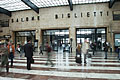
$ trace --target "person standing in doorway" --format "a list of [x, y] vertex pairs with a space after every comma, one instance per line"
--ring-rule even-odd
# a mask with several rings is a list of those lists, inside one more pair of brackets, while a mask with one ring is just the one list
[[84, 43], [82, 45], [82, 50], [81, 48], [84, 58], [84, 63], [86, 63], [86, 54], [88, 53], [89, 45], [86, 38], [85, 37]]
[[27, 45], [26, 43], [24, 47], [25, 56], [27, 59], [27, 69], [30, 70], [31, 70], [31, 62], [33, 54], [33, 48], [31, 42], [31, 40], [29, 38], [27, 41]]
[[48, 43], [47, 41], [46, 44], [46, 48], [47, 54], [46, 52], [47, 56], [47, 60], [46, 64], [47, 66], [49, 61], [51, 63], [51, 67], [55, 66], [54, 65], [51, 59], [52, 55], [51, 51], [52, 51], [51, 47]]
[[11, 67], [13, 67], [13, 60], [15, 53], [15, 48], [13, 43], [12, 42], [8, 42], [8, 47], [7, 45], [9, 55], [9, 59], [11, 59]]

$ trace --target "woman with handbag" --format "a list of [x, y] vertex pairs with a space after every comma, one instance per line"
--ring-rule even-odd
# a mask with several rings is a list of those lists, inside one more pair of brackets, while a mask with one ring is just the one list
[[81, 44], [78, 44], [76, 50], [76, 63], [82, 63], [81, 58]]

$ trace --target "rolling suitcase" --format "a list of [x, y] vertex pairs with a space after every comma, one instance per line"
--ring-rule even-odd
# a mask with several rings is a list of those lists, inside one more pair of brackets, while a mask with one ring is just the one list
[[77, 54], [75, 58], [76, 59], [76, 63], [82, 63], [81, 58], [81, 54]]

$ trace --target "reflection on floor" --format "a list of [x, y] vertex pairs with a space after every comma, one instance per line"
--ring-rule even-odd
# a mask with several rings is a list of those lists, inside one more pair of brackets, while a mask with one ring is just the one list
[[[0, 74], [0, 80], [120, 80], [120, 63], [118, 59], [117, 58], [116, 53], [108, 54], [108, 59], [104, 59], [104, 52], [96, 52], [96, 54], [91, 58], [87, 58], [87, 64], [84, 64], [84, 62], [80, 63], [82, 64], [77, 64], [75, 61], [75, 55], [73, 52], [72, 54], [65, 52], [64, 54], [62, 53], [54, 53], [53, 56], [52, 60], [55, 65], [56, 66], [52, 67], [49, 65], [47, 66], [45, 65], [47, 58], [45, 54], [43, 55], [38, 55], [37, 51], [34, 55], [35, 62], [36, 63], [32, 64], [32, 70], [27, 70], [26, 67], [26, 59], [27, 58], [23, 57], [16, 56], [14, 60], [14, 67], [9, 69], [11, 70], [7, 74], [4, 68]], [[82, 59], [83, 61], [83, 58]]]

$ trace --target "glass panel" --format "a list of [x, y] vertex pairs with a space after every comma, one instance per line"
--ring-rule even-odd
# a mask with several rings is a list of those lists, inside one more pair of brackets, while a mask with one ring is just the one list
[[[22, 10], [26, 9], [30, 9], [30, 7], [29, 7], [24, 3], [20, 0], [0, 0], [0, 7], [4, 8], [10, 11]], [[43, 7], [60, 6], [63, 5], [69, 5], [68, 0], [30, 0], [30, 1], [40, 8]], [[108, 2], [111, 0], [72, 0], [72, 3], [75, 4], [92, 3], [104, 2]]]
[[97, 33], [105, 33], [105, 29], [97, 29]]
[[[43, 33], [43, 43], [42, 43], [45, 51], [45, 45], [47, 41], [51, 46], [52, 46], [53, 50], [57, 50], [58, 48], [58, 43], [62, 43], [64, 46], [68, 46], [66, 45], [69, 44], [69, 30], [44, 30]], [[65, 50], [65, 49], [64, 48], [64, 50]]]
[[26, 5], [20, 0], [1, 0], [3, 1], [0, 0], [0, 7], [4, 8], [10, 11], [13, 11], [27, 9], [31, 9]]
[[77, 43], [83, 43], [85, 38], [87, 38], [87, 40], [91, 45], [92, 42], [96, 43], [97, 46], [96, 47], [97, 50], [103, 50], [103, 45], [101, 45], [105, 42], [106, 38], [106, 33], [105, 28], [102, 28], [98, 29], [77, 29]]
[[16, 37], [15, 35], [16, 40], [15, 38], [16, 42], [15, 40], [15, 45], [19, 44], [23, 45], [27, 43], [27, 39], [30, 37], [31, 37], [32, 43], [34, 46], [35, 38], [35, 31], [25, 31], [23, 32], [16, 32]]
[[120, 46], [120, 34], [115, 34], [115, 46]]

